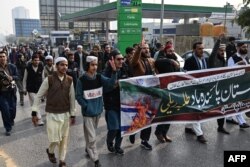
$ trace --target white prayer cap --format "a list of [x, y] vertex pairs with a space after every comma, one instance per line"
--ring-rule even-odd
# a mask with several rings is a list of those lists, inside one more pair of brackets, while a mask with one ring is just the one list
[[81, 48], [82, 49], [83, 48], [82, 45], [77, 45], [77, 48]]
[[220, 44], [219, 48], [226, 48], [226, 45], [224, 44]]
[[66, 47], [68, 48], [65, 48], [65, 52], [66, 50], [70, 51], [70, 48]]
[[94, 61], [98, 61], [98, 58], [94, 56], [87, 56], [86, 58], [86, 62], [90, 63], [90, 62]]
[[51, 55], [47, 55], [45, 58], [45, 60], [53, 60], [53, 57]]
[[64, 61], [68, 62], [66, 58], [64, 57], [58, 57], [57, 59], [56, 57], [55, 64], [56, 64], [62, 61]]

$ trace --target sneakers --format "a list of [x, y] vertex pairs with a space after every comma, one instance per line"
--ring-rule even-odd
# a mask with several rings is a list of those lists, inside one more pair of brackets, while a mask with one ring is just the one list
[[239, 125], [241, 129], [248, 128], [250, 127], [248, 124], [244, 123], [240, 125]]
[[192, 135], [196, 135], [193, 129], [191, 128], [185, 128], [185, 133], [192, 134]]
[[218, 127], [217, 131], [221, 133], [228, 134], [229, 136], [230, 133], [229, 132], [224, 129], [226, 128], [220, 128]]
[[197, 140], [201, 143], [203, 144], [207, 143], [207, 141], [204, 137], [203, 135], [199, 135], [201, 136], [197, 136]]
[[148, 150], [152, 150], [152, 146], [146, 141], [141, 140], [143, 141], [141, 141], [141, 145], [144, 149]]
[[44, 124], [44, 122], [40, 119], [39, 118], [37, 126], [38, 125], [39, 126], [43, 126]]
[[49, 153], [49, 149], [46, 149], [47, 154], [50, 162], [53, 163], [58, 163], [56, 161], [55, 154], [53, 153]]
[[115, 153], [119, 155], [124, 155], [124, 150], [120, 148], [115, 148]]
[[133, 144], [135, 143], [135, 135], [130, 135], [129, 138], [130, 143]]
[[5, 132], [6, 137], [7, 136], [11, 136], [11, 131], [9, 130]]
[[101, 167], [101, 165], [99, 161], [100, 160], [97, 160], [93, 163], [95, 163], [95, 167]]

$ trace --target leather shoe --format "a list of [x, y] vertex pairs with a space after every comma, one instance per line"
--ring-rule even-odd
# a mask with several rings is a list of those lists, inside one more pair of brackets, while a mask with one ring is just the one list
[[6, 131], [5, 134], [7, 136], [11, 136], [11, 131]]
[[191, 134], [196, 135], [193, 129], [191, 128], [185, 128], [185, 133], [187, 133]]
[[96, 159], [95, 163], [95, 167], [101, 167], [101, 165], [98, 159], [97, 161]]
[[201, 136], [197, 136], [197, 139], [199, 142], [204, 144], [208, 142], [207, 141], [204, 137], [203, 135], [199, 135]]
[[168, 136], [164, 136], [166, 142], [172, 142], [172, 139]]
[[221, 133], [228, 134], [229, 136], [230, 133], [229, 132], [224, 129], [226, 128], [218, 128], [217, 131]]
[[226, 119], [226, 122], [232, 124], [239, 125], [238, 122], [233, 119]]
[[241, 125], [239, 125], [241, 129], [242, 128], [249, 128], [250, 126], [248, 124], [244, 123]]
[[86, 148], [85, 149], [86, 157], [89, 158], [90, 158], [90, 156]]
[[65, 162], [61, 161], [59, 163], [59, 167], [67, 167]]
[[50, 162], [52, 163], [56, 163], [56, 161], [55, 154], [53, 153], [49, 153], [49, 149], [46, 149], [47, 154]]
[[107, 147], [110, 152], [113, 153], [115, 152], [115, 147], [114, 149], [113, 143], [107, 143]]
[[245, 114], [249, 119], [250, 117], [250, 112], [246, 112]]
[[166, 141], [164, 137], [162, 136], [164, 135], [159, 134], [155, 134], [157, 138], [161, 143], [165, 143]]

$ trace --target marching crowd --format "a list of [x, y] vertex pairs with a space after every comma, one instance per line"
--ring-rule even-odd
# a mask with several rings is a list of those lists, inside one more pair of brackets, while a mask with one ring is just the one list
[[[59, 147], [59, 167], [66, 167], [65, 161], [70, 125], [75, 125], [75, 114], [76, 110], [75, 101], [80, 105], [83, 121], [83, 134], [86, 142], [85, 151], [96, 167], [100, 167], [96, 142], [98, 123], [104, 108], [105, 112], [105, 118], [107, 125], [107, 133], [106, 144], [109, 151], [121, 155], [125, 153], [121, 147], [122, 141], [120, 123], [120, 93], [118, 80], [136, 76], [151, 75], [174, 72], [180, 71], [180, 64], [177, 59], [172, 41], [169, 41], [164, 45], [157, 43], [157, 49], [151, 54], [149, 46], [143, 39], [142, 42], [126, 48], [126, 55], [124, 56], [117, 50], [111, 48], [109, 44], [105, 44], [101, 47], [95, 44], [89, 53], [83, 50], [81, 45], [77, 45], [77, 52], [72, 52], [67, 46], [59, 46], [58, 51], [59, 56], [55, 57], [43, 47], [34, 52], [27, 46], [23, 46], [18, 49], [15, 46], [10, 49], [4, 49], [0, 51], [0, 108], [6, 136], [10, 136], [12, 128], [15, 124], [16, 110], [17, 101], [16, 92], [18, 90], [20, 97], [20, 105], [24, 106], [24, 96], [27, 95], [31, 106], [31, 111], [32, 121], [35, 126], [44, 126], [44, 121], [39, 110], [39, 105], [41, 101], [45, 101], [46, 125], [49, 145], [46, 150], [50, 163], [58, 163], [54, 153], [55, 147]], [[200, 42], [194, 42], [192, 56], [186, 60], [184, 65], [183, 70], [187, 71], [200, 70], [212, 68], [241, 65], [249, 64], [247, 44], [243, 43], [234, 43], [235, 38], [231, 37], [227, 45], [221, 43], [221, 39], [226, 37], [222, 33], [214, 45], [212, 53], [208, 59], [204, 57], [203, 53], [204, 45]], [[242, 114], [239, 114], [234, 117], [218, 119], [218, 132], [225, 134], [231, 134], [224, 127], [224, 122], [236, 124], [241, 128], [250, 128]], [[199, 122], [194, 124], [186, 124], [185, 128], [185, 132], [197, 136], [197, 141], [203, 143], [208, 143]], [[157, 126], [154, 134], [161, 143], [168, 142], [173, 141], [167, 134], [171, 124], [162, 124]], [[152, 146], [149, 142], [152, 130], [150, 126], [140, 132], [141, 146], [145, 149], [152, 150]], [[135, 135], [130, 135], [129, 139], [132, 144], [135, 142]], [[227, 58], [224, 57], [224, 52], [227, 52]]]

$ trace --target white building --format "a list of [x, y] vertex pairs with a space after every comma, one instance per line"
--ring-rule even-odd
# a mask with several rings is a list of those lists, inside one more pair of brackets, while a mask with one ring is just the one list
[[21, 6], [17, 7], [16, 7], [12, 9], [12, 22], [14, 34], [16, 33], [15, 30], [15, 19], [28, 19], [30, 18], [29, 11], [29, 10]]

